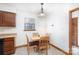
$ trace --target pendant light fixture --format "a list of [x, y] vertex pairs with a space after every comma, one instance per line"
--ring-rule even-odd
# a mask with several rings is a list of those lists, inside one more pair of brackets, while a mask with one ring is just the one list
[[41, 3], [41, 12], [39, 14], [40, 17], [44, 17], [45, 15], [43, 7], [44, 3]]

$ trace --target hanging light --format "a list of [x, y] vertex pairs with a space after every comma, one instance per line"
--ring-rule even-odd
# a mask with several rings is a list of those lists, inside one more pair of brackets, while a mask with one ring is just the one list
[[40, 17], [44, 17], [45, 15], [43, 7], [44, 3], [41, 3], [41, 12], [39, 14]]

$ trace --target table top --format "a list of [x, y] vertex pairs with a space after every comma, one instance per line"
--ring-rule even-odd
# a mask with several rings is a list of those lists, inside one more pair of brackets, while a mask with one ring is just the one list
[[37, 41], [35, 40], [40, 40], [41, 37], [49, 37], [45, 35], [40, 35], [42, 36], [32, 36], [32, 40]]
[[33, 36], [32, 39], [32, 40], [36, 41], [34, 40], [39, 40], [41, 38], [37, 36]]

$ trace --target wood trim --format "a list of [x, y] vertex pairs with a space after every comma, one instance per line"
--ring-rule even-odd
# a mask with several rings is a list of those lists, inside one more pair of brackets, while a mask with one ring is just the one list
[[73, 55], [72, 54], [72, 12], [79, 10], [79, 7], [76, 8], [69, 11], [69, 54]]
[[17, 13], [6, 11], [0, 10], [0, 12], [10, 13], [15, 14]]
[[73, 55], [72, 54], [72, 13], [73, 12], [69, 11], [69, 54]]
[[78, 48], [79, 46], [79, 45], [77, 46]]
[[23, 47], [27, 47], [27, 44], [24, 45], [16, 46], [15, 49]]
[[23, 30], [26, 31], [37, 31], [35, 30]]
[[77, 26], [77, 31], [76, 29], [77, 33], [76, 31], [77, 34], [76, 41], [76, 46], [78, 46], [78, 17], [74, 17], [71, 19], [77, 19], [77, 24], [76, 22]]
[[79, 7], [76, 8], [72, 10], [69, 11], [73, 12], [79, 10]]
[[[55, 48], [59, 50], [67, 55], [71, 55], [67, 52], [66, 52], [60, 48], [54, 45], [49, 43], [49, 45], [50, 45]], [[24, 45], [16, 46], [15, 49], [23, 47], [27, 47], [27, 44]]]
[[51, 46], [55, 48], [64, 53], [67, 55], [69, 55], [69, 53], [58, 47], [52, 44], [50, 44]]

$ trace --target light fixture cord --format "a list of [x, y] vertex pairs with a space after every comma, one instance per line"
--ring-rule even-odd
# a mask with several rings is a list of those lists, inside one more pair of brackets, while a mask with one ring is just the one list
[[41, 3], [41, 13], [45, 13], [43, 11], [43, 7], [44, 3]]

